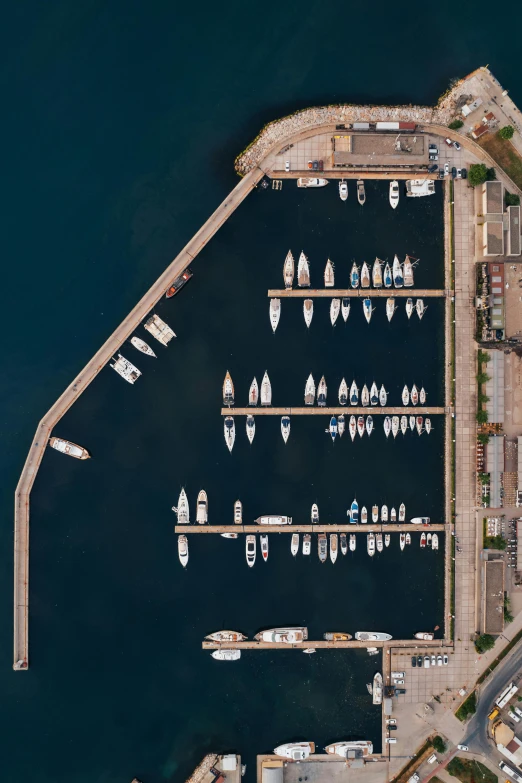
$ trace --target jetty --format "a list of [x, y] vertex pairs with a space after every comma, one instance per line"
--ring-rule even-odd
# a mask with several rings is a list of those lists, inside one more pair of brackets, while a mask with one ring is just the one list
[[314, 406], [292, 407], [251, 406], [247, 407], [222, 407], [221, 416], [240, 416], [244, 415], [263, 416], [275, 415], [279, 416], [286, 415], [339, 415], [344, 413], [345, 417], [351, 415], [386, 415], [390, 416], [413, 415], [429, 416], [434, 415], [440, 415], [450, 412], [443, 407], [417, 406], [404, 406], [390, 407], [370, 406], [366, 407], [345, 405], [347, 406], [324, 407]]
[[273, 525], [239, 525], [235, 524], [225, 525], [191, 525], [181, 524], [174, 527], [175, 533], [185, 534], [261, 533], [259, 534], [280, 533], [292, 534], [297, 533], [364, 533], [377, 532], [394, 533], [449, 532], [449, 526], [442, 523], [438, 524], [421, 525], [406, 523], [350, 524], [323, 524], [319, 523], [311, 524]]
[[356, 288], [341, 289], [327, 288], [322, 289], [300, 288], [293, 289], [268, 289], [268, 297], [273, 298], [358, 298], [362, 299], [369, 298], [440, 298], [453, 296], [452, 292], [441, 289], [411, 289], [407, 288], [395, 289], [391, 289], [381, 288], [377, 289], [367, 288]]
[[267, 642], [252, 640], [232, 642], [216, 642], [204, 640], [201, 648], [205, 650], [228, 649], [254, 650], [263, 649], [295, 649], [299, 650], [310, 649], [364, 649], [370, 646], [382, 648], [388, 648], [437, 647], [442, 648], [444, 640], [438, 639], [423, 641], [414, 639], [378, 641], [370, 640], [362, 641], [353, 639], [348, 641], [313, 641], [309, 640], [293, 644], [277, 642]]

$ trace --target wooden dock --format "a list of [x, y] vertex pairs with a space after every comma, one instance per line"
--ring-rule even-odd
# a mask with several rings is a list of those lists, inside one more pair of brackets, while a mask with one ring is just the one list
[[239, 525], [235, 524], [227, 525], [175, 525], [174, 530], [176, 534], [212, 534], [233, 533], [244, 534], [257, 533], [261, 534], [278, 533], [288, 534], [297, 533], [311, 533], [315, 534], [322, 533], [399, 533], [444, 532], [447, 526], [442, 523], [426, 525], [418, 525], [410, 523], [347, 524], [318, 524], [268, 525], [259, 525], [255, 524]]
[[264, 642], [253, 640], [237, 642], [216, 642], [204, 640], [201, 648], [205, 650], [228, 649], [252, 650], [267, 649], [294, 649], [298, 650], [311, 649], [364, 649], [370, 646], [381, 648], [402, 648], [435, 647], [442, 648], [444, 640], [438, 639], [427, 641], [422, 641], [414, 639], [404, 640], [372, 641], [361, 641], [353, 639], [349, 641], [314, 641], [308, 640], [304, 642], [292, 644], [273, 642]]
[[262, 407], [258, 406], [240, 407], [231, 406], [221, 408], [221, 416], [244, 416], [251, 415], [255, 416], [310, 415], [322, 415], [327, 416], [344, 414], [348, 419], [350, 415], [381, 415], [385, 416], [418, 415], [426, 416], [441, 415], [449, 412], [443, 407], [418, 406], [382, 407], [378, 406], [372, 407], [349, 406], [327, 407], [312, 406], [294, 407], [274, 407], [270, 406]]
[[[347, 289], [340, 289], [328, 288], [322, 289], [299, 288], [295, 289], [268, 289], [268, 298], [358, 298], [362, 299], [367, 298], [442, 298], [448, 296], [452, 293], [439, 289], [355, 289], [351, 288]], [[418, 317], [413, 312], [412, 316]]]

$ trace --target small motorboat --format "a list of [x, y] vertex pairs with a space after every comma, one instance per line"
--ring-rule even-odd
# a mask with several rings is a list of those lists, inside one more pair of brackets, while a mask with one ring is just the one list
[[318, 554], [320, 562], [324, 563], [327, 559], [327, 537], [325, 533], [320, 533], [318, 536]]
[[305, 387], [305, 393], [304, 397], [305, 405], [313, 405], [315, 401], [315, 395], [316, 389], [314, 380], [312, 374], [310, 374], [307, 380]]
[[340, 536], [340, 547], [342, 555], [344, 556], [346, 555], [348, 550], [347, 537], [346, 533], [341, 533]]
[[390, 521], [391, 523], [395, 523], [397, 520], [397, 516], [395, 507], [392, 507], [390, 511]]
[[348, 513], [350, 517], [350, 524], [358, 524], [359, 520], [359, 507], [357, 502], [355, 498], [352, 503], [350, 510]]
[[410, 398], [410, 394], [407, 386], [406, 384], [403, 388], [402, 393], [402, 402], [404, 406], [408, 406]]
[[305, 299], [303, 305], [304, 318], [307, 328], [309, 328], [312, 321], [314, 307], [312, 299]]
[[147, 343], [140, 338], [133, 336], [130, 341], [131, 343], [136, 349], [145, 354], [157, 358], [155, 353], [150, 347]]
[[369, 394], [368, 388], [366, 384], [365, 383], [361, 392], [361, 403], [363, 407], [368, 407], [370, 399]]
[[250, 534], [246, 536], [246, 557], [247, 563], [249, 567], [253, 567], [256, 559], [256, 535]]
[[325, 268], [324, 275], [324, 281], [325, 287], [330, 288], [334, 287], [335, 278], [334, 271], [334, 266], [328, 257]]
[[270, 315], [270, 320], [273, 331], [275, 333], [280, 319], [281, 309], [281, 300], [278, 298], [272, 298], [270, 301], [269, 313]]
[[426, 546], [426, 537], [427, 539], [426, 533], [423, 532], [421, 535], [420, 540], [420, 546], [421, 548], [425, 548]]
[[255, 420], [253, 415], [248, 415], [246, 419], [246, 429], [248, 440], [252, 444], [255, 434]]
[[186, 535], [178, 535], [178, 556], [181, 564], [184, 568], [187, 566], [189, 557], [188, 540]]
[[326, 405], [327, 391], [327, 387], [324, 375], [321, 378], [318, 388], [317, 401], [318, 406], [323, 407], [327, 406]]
[[234, 387], [232, 379], [230, 374], [227, 370], [223, 384], [223, 404], [227, 406], [232, 406], [234, 403]]
[[402, 533], [400, 535], [400, 547], [401, 551], [404, 550], [405, 546], [405, 535], [406, 534]]
[[208, 499], [207, 494], [205, 490], [201, 490], [198, 494], [197, 500], [196, 521], [199, 524], [206, 524], [208, 521]]
[[373, 430], [373, 417], [369, 414], [366, 419], [366, 431], [368, 436], [370, 436]]
[[307, 556], [311, 554], [311, 535], [306, 533], [303, 537], [302, 554]]
[[[240, 500], [236, 500], [234, 504], [234, 524], [242, 525], [242, 504]], [[230, 534], [233, 535], [235, 534]]]
[[413, 300], [409, 297], [406, 302], [405, 308], [406, 310], [407, 318], [410, 319], [413, 312]]
[[414, 384], [411, 391], [411, 401], [412, 405], [416, 406], [418, 404], [419, 398], [418, 391], [416, 385]]
[[406, 508], [404, 503], [401, 503], [399, 510], [398, 521], [400, 522], [404, 522], [405, 520], [406, 512]]
[[376, 549], [380, 554], [383, 550], [383, 538], [382, 534], [378, 533], [375, 535], [376, 543]]
[[421, 387], [419, 394], [419, 401], [421, 405], [425, 405], [426, 401], [426, 393], [424, 387]]
[[386, 416], [383, 423], [384, 433], [385, 431], [385, 436], [388, 438], [390, 434], [392, 426], [392, 424], [391, 420], [389, 416]]
[[249, 406], [257, 406], [259, 398], [259, 390], [257, 380], [255, 376], [250, 386], [249, 395]]
[[365, 298], [363, 301], [363, 310], [366, 320], [368, 324], [370, 323], [373, 310], [372, 307], [370, 298]]
[[346, 405], [348, 401], [348, 389], [346, 381], [344, 377], [343, 377], [339, 387], [338, 397], [340, 405]]
[[298, 554], [299, 550], [299, 533], [293, 533], [291, 539], [291, 553], [294, 557]]
[[350, 283], [352, 288], [355, 289], [359, 287], [359, 271], [357, 266], [355, 262], [353, 262], [350, 275]]
[[315, 753], [315, 744], [312, 742], [296, 742], [294, 743], [289, 743], [276, 747], [273, 751], [275, 755], [287, 758], [293, 761], [303, 761], [309, 757], [311, 753]]
[[408, 420], [407, 416], [403, 415], [402, 414], [400, 421], [400, 426], [401, 432], [403, 436], [406, 434], [408, 427]]
[[348, 188], [347, 184], [345, 180], [341, 180], [339, 183], [339, 194], [340, 198], [342, 201], [346, 201], [348, 197]]
[[373, 265], [372, 272], [372, 280], [374, 288], [382, 288], [383, 283], [382, 272], [382, 265], [380, 259], [376, 257]]
[[414, 638], [425, 641], [431, 641], [435, 638], [433, 633], [425, 632], [418, 632], [414, 634]]
[[354, 415], [353, 414], [350, 418], [349, 423], [349, 431], [352, 441], [354, 440], [357, 430], [357, 425], [356, 420]]
[[411, 543], [411, 535], [408, 533], [406, 533], [406, 545], [410, 545]]
[[314, 648], [307, 648], [302, 650], [302, 652], [305, 654], [313, 654], [317, 652], [318, 651]]
[[215, 660], [224, 661], [236, 661], [240, 659], [241, 655], [241, 651], [237, 649], [219, 649], [214, 651], [210, 654]]
[[372, 557], [375, 553], [375, 536], [372, 532], [367, 535], [367, 551], [369, 556]]
[[383, 505], [381, 508], [381, 521], [384, 523], [388, 522], [388, 509], [387, 505]]
[[261, 386], [261, 406], [270, 406], [272, 402], [272, 389], [269, 377], [265, 370]]
[[361, 288], [370, 288], [370, 271], [368, 265], [365, 260], [362, 265], [361, 270], [360, 278]]
[[411, 525], [412, 524], [420, 525], [429, 525], [430, 523], [430, 518], [428, 517], [415, 517], [410, 520]]
[[346, 322], [348, 318], [350, 311], [350, 302], [349, 298], [346, 297], [342, 299], [341, 307], [341, 311], [343, 319]]
[[311, 508], [311, 524], [315, 524], [319, 523], [319, 512], [317, 504], [314, 503]]
[[284, 284], [286, 289], [292, 289], [295, 271], [294, 259], [291, 250], [289, 250], [285, 259], [283, 270], [284, 280]]
[[387, 406], [386, 405], [387, 401], [387, 392], [385, 388], [382, 384], [379, 393], [379, 403], [381, 407]]
[[354, 534], [350, 534], [349, 539], [349, 548], [351, 552], [355, 551], [356, 547], [356, 535]]
[[394, 209], [397, 207], [399, 200], [399, 186], [397, 180], [390, 181], [389, 192], [389, 201], [392, 208]]
[[288, 440], [290, 433], [290, 417], [286, 415], [281, 418], [281, 431], [284, 442], [286, 444]]
[[372, 508], [372, 522], [373, 524], [377, 524], [379, 519], [379, 509], [377, 505], [373, 505]]
[[308, 260], [304, 253], [305, 252], [301, 252], [299, 257], [298, 266], [298, 287], [310, 287], [310, 274]]
[[362, 180], [357, 180], [357, 196], [358, 202], [360, 205], [364, 205], [366, 199], [364, 181]]
[[230, 643], [237, 642], [245, 641], [247, 637], [241, 633], [236, 631], [226, 630], [211, 633], [204, 638], [209, 641]]
[[392, 426], [391, 424], [392, 434], [395, 439], [397, 435], [399, 430], [399, 417], [397, 416], [393, 416], [392, 419]]
[[265, 534], [260, 536], [260, 540], [261, 552], [263, 559], [266, 562], [268, 558], [269, 550], [269, 548], [268, 535]]
[[387, 533], [384, 537], [384, 544], [386, 548], [389, 547], [391, 539], [391, 536], [388, 534]]
[[419, 437], [422, 433], [423, 429], [423, 417], [421, 416], [417, 416], [416, 419], [416, 426], [417, 432], [419, 435]]
[[426, 418], [424, 424], [425, 430], [427, 434], [430, 434], [432, 427], [430, 418]]
[[394, 298], [388, 298], [386, 302], [386, 315], [389, 323], [391, 320], [397, 308], [395, 305], [395, 301]]
[[340, 436], [341, 438], [344, 433], [345, 429], [345, 418], [344, 414], [342, 414], [338, 417], [337, 421], [339, 438]]
[[424, 314], [427, 309], [427, 305], [426, 307], [422, 299], [417, 299], [416, 302], [416, 311], [420, 321], [421, 320], [422, 320]]
[[334, 326], [336, 322], [339, 315], [340, 310], [341, 302], [339, 298], [332, 298], [330, 306], [330, 318], [332, 326]]
[[221, 533], [220, 536], [227, 539], [232, 539], [234, 540], [238, 538], [240, 534], [236, 533]]
[[370, 403], [372, 406], [376, 406], [378, 404], [379, 400], [379, 395], [378, 391], [377, 386], [373, 381], [370, 391]]
[[231, 416], [226, 416], [224, 422], [224, 435], [226, 444], [230, 452], [232, 452], [235, 440], [235, 427], [234, 418]]
[[415, 415], [414, 417], [413, 415], [409, 417], [409, 426], [412, 432], [415, 428]]
[[337, 558], [338, 552], [338, 536], [335, 532], [330, 535], [330, 559], [333, 565], [335, 563]]
[[388, 262], [386, 262], [384, 270], [384, 287], [389, 289], [392, 285], [392, 277], [391, 270], [390, 266]]
[[361, 511], [360, 518], [361, 524], [367, 524], [368, 519], [368, 515], [366, 506], [362, 506]]
[[350, 403], [352, 406], [356, 406], [358, 402], [359, 396], [359, 392], [355, 380], [354, 380], [350, 388]]
[[397, 256], [395, 254], [392, 269], [393, 281], [395, 288], [399, 289], [403, 287], [404, 283], [402, 268]]
[[335, 416], [332, 416], [330, 420], [328, 429], [326, 430], [330, 435], [332, 439], [332, 441], [335, 441], [335, 439], [338, 433], [338, 427], [337, 420]]
[[428, 547], [429, 547], [431, 543], [432, 535], [433, 534], [429, 533], [427, 535], [426, 542]]
[[364, 416], [359, 416], [357, 420], [357, 430], [360, 437], [362, 438], [364, 434], [365, 430], [365, 423]]

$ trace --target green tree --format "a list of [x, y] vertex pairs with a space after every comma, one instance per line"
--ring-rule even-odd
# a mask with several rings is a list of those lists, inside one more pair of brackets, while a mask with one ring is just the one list
[[[489, 434], [485, 433], [479, 433], [477, 436], [477, 441], [483, 445], [487, 445], [489, 442], [490, 438]], [[485, 475], [486, 480], [484, 481], [482, 477], [481, 478], [482, 483], [485, 484], [489, 483], [489, 475], [487, 474], [482, 474]]]
[[488, 169], [485, 164], [471, 164], [469, 168], [468, 176], [468, 180], [471, 186], [475, 187], [482, 184], [487, 180], [488, 176]]
[[475, 640], [475, 647], [477, 652], [481, 654], [493, 648], [495, 643], [494, 637], [488, 634], [483, 634]]
[[479, 410], [476, 415], [476, 419], [479, 424], [484, 424], [488, 422], [488, 414], [486, 410]]
[[478, 384], [483, 384], [490, 380], [490, 376], [485, 372], [481, 371], [477, 373], [476, 379]]
[[491, 357], [489, 353], [480, 349], [479, 348], [477, 356], [478, 360], [480, 364], [489, 362]]
[[445, 753], [446, 749], [446, 744], [440, 735], [436, 735], [433, 740], [432, 743], [434, 750], [441, 754]]
[[512, 138], [514, 134], [514, 127], [511, 125], [507, 125], [500, 129], [498, 132], [499, 137], [503, 139], [508, 140]]
[[520, 205], [520, 196], [516, 194], [511, 194], [507, 192], [505, 194], [505, 203], [507, 207], [510, 206], [516, 206]]
[[453, 130], [457, 130], [464, 126], [464, 122], [463, 121], [459, 119], [454, 119], [448, 126], [448, 128]]
[[487, 168], [487, 174], [486, 179], [489, 181], [494, 180], [496, 179], [496, 175], [495, 170], [492, 166], [492, 168]]

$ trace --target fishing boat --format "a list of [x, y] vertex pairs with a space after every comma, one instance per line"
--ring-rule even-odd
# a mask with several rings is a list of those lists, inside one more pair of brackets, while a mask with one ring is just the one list
[[234, 386], [229, 372], [227, 370], [223, 384], [223, 404], [226, 406], [232, 406], [234, 403]]
[[247, 563], [249, 567], [253, 567], [255, 563], [256, 555], [256, 535], [250, 534], [246, 536], [246, 557]]
[[350, 514], [350, 524], [358, 524], [359, 520], [359, 507], [357, 502], [355, 498], [352, 503], [349, 514]]
[[298, 287], [310, 287], [310, 278], [309, 265], [308, 260], [304, 252], [301, 252], [299, 257], [298, 266]]
[[402, 403], [404, 406], [408, 406], [410, 398], [410, 394], [407, 386], [406, 384], [403, 388], [402, 393]]
[[324, 374], [321, 378], [318, 388], [317, 401], [318, 406], [322, 407], [326, 407], [327, 388], [325, 379]]
[[334, 273], [334, 266], [328, 257], [325, 268], [324, 275], [324, 281], [325, 287], [330, 288], [334, 287], [335, 278]]
[[390, 263], [386, 262], [384, 270], [384, 287], [389, 289], [392, 285], [393, 280], [392, 279], [391, 269], [389, 264]]
[[182, 488], [178, 499], [178, 505], [171, 508], [177, 514], [177, 518], [178, 524], [189, 524], [190, 520], [190, 514], [188, 500], [186, 493], [184, 488]]
[[420, 542], [420, 546], [421, 548], [425, 548], [426, 546], [426, 533], [423, 532], [421, 535]]
[[254, 377], [249, 390], [249, 400], [248, 404], [251, 406], [257, 406], [259, 398], [259, 390], [258, 386], [257, 379]]
[[338, 417], [337, 421], [338, 425], [338, 432], [340, 438], [344, 434], [345, 428], [345, 418], [344, 414], [342, 414]]
[[364, 416], [359, 416], [357, 420], [357, 430], [360, 437], [363, 437], [365, 430], [365, 423]]
[[349, 548], [351, 552], [355, 551], [356, 547], [356, 535], [354, 534], [350, 534], [349, 539]]
[[237, 533], [221, 533], [220, 536], [227, 539], [237, 539], [239, 536], [239, 534]]
[[278, 298], [272, 298], [270, 301], [270, 306], [269, 308], [270, 320], [273, 331], [275, 333], [280, 319], [281, 307], [281, 300]]
[[410, 319], [413, 312], [413, 300], [409, 297], [406, 302], [406, 306], [405, 307], [408, 320], [409, 319]]
[[312, 299], [305, 299], [303, 303], [304, 321], [308, 329], [310, 327], [312, 320], [314, 307]]
[[347, 321], [350, 311], [350, 301], [348, 297], [342, 299], [341, 308], [341, 310], [342, 316], [345, 322]]
[[290, 249], [285, 259], [283, 270], [284, 281], [285, 289], [291, 289], [293, 285], [295, 271], [295, 267], [293, 255]]
[[426, 393], [424, 387], [421, 387], [419, 394], [419, 400], [421, 405], [424, 405], [426, 402]]
[[332, 441], [335, 441], [335, 439], [338, 433], [338, 429], [337, 420], [335, 416], [332, 416], [330, 420], [328, 429], [326, 430], [330, 435], [332, 439]]
[[416, 419], [416, 426], [417, 432], [419, 435], [419, 437], [422, 433], [423, 429], [423, 417], [421, 416], [417, 416]]
[[311, 524], [315, 524], [319, 523], [319, 514], [318, 505], [314, 503], [311, 508]]
[[401, 503], [399, 510], [398, 521], [401, 522], [405, 522], [406, 508], [404, 503]]
[[373, 505], [372, 508], [372, 523], [374, 524], [378, 523], [379, 515], [379, 509], [377, 505]]
[[320, 533], [318, 536], [318, 553], [319, 559], [322, 563], [326, 562], [327, 556], [327, 537], [325, 533]]
[[397, 520], [397, 515], [395, 507], [392, 507], [390, 511], [390, 521], [391, 523], [395, 523]]
[[334, 326], [336, 322], [339, 315], [341, 303], [339, 298], [332, 298], [330, 305], [330, 318], [332, 326]]
[[411, 391], [411, 401], [412, 405], [416, 406], [418, 404], [419, 398], [418, 391], [416, 385], [414, 384]]
[[189, 557], [188, 542], [187, 536], [181, 534], [178, 538], [178, 556], [181, 564], [184, 568], [187, 566]]
[[305, 405], [313, 405], [315, 401], [315, 395], [316, 389], [314, 380], [312, 374], [310, 374], [307, 380], [305, 387], [305, 393], [304, 397]]
[[290, 417], [286, 415], [281, 418], [281, 429], [282, 437], [285, 443], [287, 443], [290, 433]]
[[372, 557], [375, 553], [375, 536], [372, 532], [367, 535], [367, 552], [370, 557]]
[[388, 438], [390, 434], [392, 425], [391, 420], [389, 416], [386, 416], [384, 419], [383, 426], [386, 438], [387, 437]]
[[378, 404], [379, 400], [379, 395], [376, 383], [374, 382], [373, 381], [370, 391], [370, 403], [372, 406], [376, 406]]
[[56, 437], [51, 437], [49, 440], [49, 446], [61, 453], [80, 460], [84, 460], [90, 458], [88, 450], [72, 442]]
[[354, 380], [350, 388], [350, 404], [353, 406], [357, 405], [359, 397], [359, 392], [355, 380]]
[[182, 274], [181, 274], [175, 279], [166, 292], [166, 298], [169, 299], [179, 292], [184, 285], [191, 279], [193, 275], [192, 271], [187, 267]]
[[352, 441], [354, 440], [357, 430], [357, 425], [356, 420], [354, 415], [353, 414], [350, 418], [349, 423], [349, 431]]
[[346, 201], [348, 196], [348, 188], [347, 183], [343, 180], [342, 179], [339, 183], [339, 194], [340, 198], [342, 201]]
[[254, 416], [248, 415], [246, 419], [246, 430], [248, 441], [252, 444], [255, 434], [255, 421]]
[[383, 283], [382, 270], [382, 263], [378, 257], [376, 257], [373, 265], [372, 272], [372, 277], [373, 287], [379, 289], [377, 288], [382, 288]]
[[381, 553], [383, 550], [383, 538], [381, 533], [377, 533], [375, 536], [376, 542], [376, 546], [377, 552]]
[[403, 415], [402, 414], [400, 421], [400, 426], [401, 432], [403, 436], [406, 434], [408, 427], [408, 420], [407, 416]]
[[287, 758], [293, 761], [304, 761], [310, 754], [315, 752], [315, 744], [312, 742], [299, 742], [295, 743], [289, 743], [276, 747], [273, 752], [276, 755]]
[[299, 550], [299, 533], [293, 533], [291, 539], [291, 553], [294, 557], [298, 554]]
[[262, 380], [261, 389], [261, 393], [260, 397], [261, 401], [261, 406], [270, 406], [272, 401], [272, 390], [270, 381], [266, 370]]
[[246, 636], [239, 632], [228, 630], [217, 631], [206, 636], [205, 639], [209, 641], [231, 643], [244, 641], [248, 638]]
[[397, 416], [393, 416], [392, 419], [392, 426], [391, 424], [392, 434], [395, 439], [397, 435], [399, 430], [399, 417]]
[[368, 519], [368, 515], [366, 506], [362, 506], [361, 511], [360, 518], [361, 524], [367, 524]]
[[365, 260], [362, 265], [361, 269], [360, 282], [362, 288], [370, 288], [370, 271], [368, 265]]
[[370, 436], [373, 430], [373, 417], [369, 414], [366, 419], [366, 431], [368, 436]]
[[415, 416], [411, 415], [409, 418], [409, 426], [412, 431], [414, 431], [415, 427]]
[[416, 311], [420, 321], [421, 320], [422, 320], [424, 314], [428, 307], [424, 305], [423, 299], [417, 299], [416, 302]]
[[405, 547], [405, 535], [406, 534], [402, 533], [400, 535], [400, 547], [401, 551], [403, 551]]
[[337, 558], [338, 552], [338, 536], [335, 532], [330, 535], [330, 559], [333, 565], [335, 563]]
[[327, 632], [323, 634], [323, 639], [326, 641], [334, 641], [336, 642], [349, 641], [352, 639], [352, 635], [342, 632]]
[[242, 504], [240, 500], [236, 500], [234, 504], [234, 524], [242, 525]]
[[390, 534], [386, 534], [384, 537], [384, 544], [386, 548], [389, 547], [390, 541], [391, 541], [391, 537]]
[[224, 435], [226, 444], [230, 452], [232, 452], [235, 440], [235, 426], [234, 419], [231, 415], [224, 418]]
[[429, 525], [430, 523], [430, 518], [428, 517], [415, 517], [410, 520], [411, 525], [412, 524], [416, 524]]
[[371, 320], [372, 312], [372, 307], [370, 298], [365, 298], [363, 301], [363, 310], [367, 323], [369, 324]]
[[366, 384], [365, 383], [361, 392], [361, 403], [363, 407], [368, 407], [369, 403], [369, 393], [368, 388]]
[[404, 287], [411, 287], [414, 285], [413, 268], [410, 258], [407, 254], [403, 266]]
[[394, 209], [397, 207], [399, 200], [399, 186], [397, 180], [390, 181], [389, 192], [389, 201], [392, 208]]
[[147, 343], [140, 338], [133, 336], [130, 341], [131, 343], [136, 349], [145, 354], [157, 358], [155, 353], [150, 347]]
[[348, 401], [348, 389], [347, 384], [344, 377], [343, 377], [341, 382], [339, 388], [338, 396], [340, 405], [346, 405]]
[[241, 651], [237, 649], [220, 649], [212, 651], [211, 655], [215, 660], [224, 661], [238, 661], [241, 657]]
[[311, 554], [311, 535], [309, 534], [304, 534], [303, 539], [302, 554], [307, 556]]
[[425, 632], [418, 632], [414, 634], [414, 638], [425, 641], [430, 641], [434, 639], [434, 635], [433, 633]]
[[402, 267], [396, 254], [394, 257], [393, 265], [392, 269], [393, 281], [395, 288], [402, 288], [404, 283], [403, 273], [402, 272]]
[[381, 510], [381, 521], [384, 523], [388, 522], [388, 509], [387, 505], [382, 505]]
[[197, 524], [204, 524], [208, 522], [208, 499], [207, 494], [205, 490], [201, 490], [198, 494], [197, 500], [196, 519]]
[[340, 547], [342, 555], [344, 556], [346, 555], [348, 550], [347, 537], [346, 533], [341, 533], [340, 536]]
[[379, 393], [379, 403], [381, 407], [387, 406], [386, 405], [387, 401], [387, 392], [385, 388], [382, 384]]
[[408, 533], [406, 533], [406, 545], [410, 545], [411, 543], [411, 535]]
[[355, 262], [353, 262], [350, 275], [350, 283], [352, 288], [354, 289], [358, 288], [359, 284], [359, 271], [357, 266]]
[[386, 315], [389, 323], [390, 322], [397, 308], [395, 305], [395, 301], [394, 298], [388, 298], [386, 302]]
[[357, 194], [358, 202], [360, 205], [364, 205], [366, 199], [364, 181], [362, 180], [357, 180]]
[[424, 424], [426, 433], [429, 434], [430, 434], [431, 430], [431, 422], [430, 418], [426, 418]]

